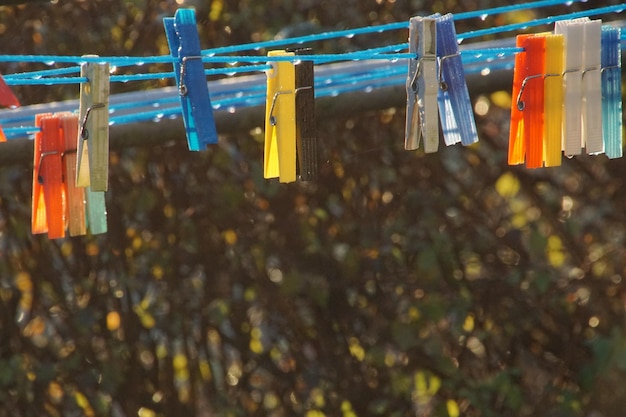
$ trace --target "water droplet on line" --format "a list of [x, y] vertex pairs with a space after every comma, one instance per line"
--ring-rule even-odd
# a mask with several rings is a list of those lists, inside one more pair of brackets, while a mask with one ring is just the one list
[[350, 39], [354, 38], [355, 34], [353, 33], [345, 35], [345, 38]]
[[480, 14], [480, 19], [483, 21], [485, 21], [488, 16], [488, 14], [482, 14], [481, 16]]
[[229, 108], [228, 106], [228, 112], [232, 114], [234, 114], [236, 112], [236, 108], [234, 106], [230, 106]]
[[367, 86], [364, 91], [367, 93], [371, 93], [373, 91], [373, 87], [371, 86]]
[[51, 66], [52, 66], [56, 64], [56, 62], [54, 61], [47, 61], [43, 63], [46, 65]]

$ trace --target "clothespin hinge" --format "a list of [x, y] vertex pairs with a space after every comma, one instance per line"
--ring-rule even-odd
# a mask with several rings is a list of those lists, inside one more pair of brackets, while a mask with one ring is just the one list
[[90, 106], [86, 109], [85, 114], [82, 121], [81, 120], [80, 131], [80, 136], [83, 140], [87, 140], [89, 136], [89, 133], [87, 129], [86, 130], [86, 125], [90, 114], [92, 110], [100, 108], [104, 108], [106, 105], [103, 103], [95, 103]]
[[186, 96], [187, 94], [187, 87], [185, 82], [186, 66], [187, 60], [194, 59], [202, 59], [202, 56], [196, 55], [198, 56], [184, 56], [181, 61], [180, 70], [180, 76], [179, 95], [182, 96]]
[[[292, 94], [292, 91], [278, 91], [273, 95], [272, 102], [269, 113], [270, 115], [269, 119], [270, 125], [275, 126], [277, 123], [276, 118], [274, 115], [274, 109], [279, 95], [288, 94]], [[295, 89], [293, 93], [296, 97], [299, 92], [305, 90], [310, 90], [314, 88], [311, 86], [304, 86]]]

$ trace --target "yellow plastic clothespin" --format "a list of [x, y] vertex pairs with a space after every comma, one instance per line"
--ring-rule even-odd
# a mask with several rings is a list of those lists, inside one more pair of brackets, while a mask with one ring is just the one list
[[405, 137], [405, 149], [410, 150], [418, 149], [422, 136], [424, 141], [424, 149], [426, 153], [437, 152], [439, 142], [439, 119], [437, 99], [438, 95], [436, 32], [436, 19], [431, 17], [414, 17], [410, 19], [409, 32], [409, 52], [416, 57], [409, 60], [408, 76], [406, 81], [407, 103]]
[[[295, 98], [296, 94], [295, 81], [295, 70], [293, 62], [283, 61], [276, 61], [271, 63], [272, 69], [267, 72], [267, 86], [265, 127], [264, 178], [278, 178], [282, 183], [294, 182], [296, 178], [296, 119]], [[268, 57], [283, 56], [295, 56], [294, 52], [279, 51], [272, 51], [268, 52]]]
[[552, 35], [546, 35], [546, 76], [544, 80], [544, 135], [545, 139], [544, 144], [544, 163], [546, 167], [561, 166], [561, 152], [562, 148], [561, 131], [563, 112], [563, 83], [562, 78], [564, 61], [563, 60], [563, 54], [564, 44], [563, 35], [550, 34]]
[[81, 76], [87, 78], [87, 82], [81, 83], [80, 92], [80, 99], [79, 120], [80, 124], [77, 141], [77, 168], [76, 185], [80, 187], [86, 187], [90, 186], [92, 191], [106, 191], [108, 187], [109, 141], [109, 94], [110, 88], [109, 79], [109, 63], [95, 63], [89, 62], [81, 64]]

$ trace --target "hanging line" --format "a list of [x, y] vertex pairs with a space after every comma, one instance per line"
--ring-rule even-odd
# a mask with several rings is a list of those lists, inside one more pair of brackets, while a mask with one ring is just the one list
[[[408, 29], [408, 22], [399, 22], [389, 24], [323, 33], [283, 39], [229, 46], [203, 50], [201, 55], [211, 56], [248, 50], [257, 50], [282, 46], [343, 37], [351, 38], [357, 35], [372, 33], [380, 33], [391, 30]], [[140, 66], [147, 64], [173, 64], [172, 56], [154, 56], [142, 57], [120, 56], [103, 56], [97, 57], [45, 55], [0, 55], [0, 62], [44, 63], [51, 66], [57, 63], [70, 63], [79, 64], [91, 62], [96, 63], [102, 63], [106, 62], [114, 66], [129, 66], [133, 65]], [[509, 12], [559, 5], [570, 5], [574, 3], [588, 0], [545, 0], [534, 2], [504, 6], [476, 11], [459, 13], [454, 16], [456, 21], [479, 17], [484, 20], [487, 16]], [[618, 6], [612, 6], [595, 10], [607, 10], [600, 13], [625, 9]], [[588, 12], [577, 12], [583, 15]]]

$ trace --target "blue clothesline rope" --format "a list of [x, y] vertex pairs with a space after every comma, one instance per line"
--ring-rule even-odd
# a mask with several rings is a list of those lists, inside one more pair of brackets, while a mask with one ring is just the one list
[[[298, 56], [277, 56], [223, 55], [249, 50], [257, 50], [325, 40], [408, 28], [408, 22], [399, 22], [391, 24], [324, 33], [293, 38], [268, 41], [203, 50], [203, 62], [228, 66], [204, 70], [206, 75], [234, 75], [239, 73], [268, 71], [271, 67], [270, 62], [310, 60], [318, 64], [342, 61], [383, 60], [392, 62], [416, 57], [404, 52], [408, 47], [407, 43], [385, 46], [347, 53]], [[390, 85], [397, 85], [405, 82], [407, 68], [396, 65], [386, 67], [371, 73], [351, 74], [335, 74], [330, 77], [315, 77], [316, 97], [334, 96], [352, 91], [367, 91]], [[0, 55], [0, 62], [36, 62], [48, 64], [75, 64], [85, 62], [107, 62], [113, 67], [141, 66], [155, 64], [173, 64], [172, 56], [130, 57], [94, 57], [19, 55]], [[496, 47], [462, 50], [461, 56], [466, 67], [466, 73], [479, 72], [485, 74], [498, 69], [513, 67], [511, 57], [524, 50], [521, 47]], [[532, 21], [501, 26], [458, 34], [459, 41], [525, 29], [580, 17], [620, 12], [626, 9], [626, 4], [622, 4], [538, 19]], [[111, 106], [111, 124], [120, 124], [151, 120], [155, 121], [180, 116], [181, 110], [175, 104], [179, 98], [173, 96], [150, 102], [155, 110], [117, 115], [116, 111], [127, 110], [138, 103], [126, 103]], [[81, 67], [75, 66], [6, 75], [4, 80], [10, 85], [34, 85], [75, 84], [88, 81], [82, 76], [65, 77], [61, 76], [79, 73]], [[235, 96], [211, 94], [214, 109], [235, 110], [240, 107], [264, 104], [265, 98], [265, 85], [256, 85], [247, 88]], [[559, 5], [568, 5], [580, 0], [545, 0], [456, 14], [455, 21], [477, 17], [483, 19], [494, 14]], [[130, 74], [111, 74], [110, 82], [126, 82], [173, 78], [175, 73], [170, 71]], [[4, 128], [5, 135], [9, 138], [35, 133], [39, 128], [32, 126]], [[622, 34], [622, 41], [626, 40], [626, 34]], [[160, 108], [165, 105], [172, 107]]]

